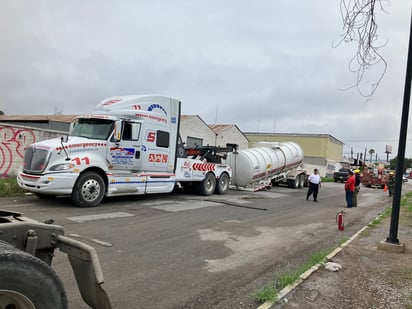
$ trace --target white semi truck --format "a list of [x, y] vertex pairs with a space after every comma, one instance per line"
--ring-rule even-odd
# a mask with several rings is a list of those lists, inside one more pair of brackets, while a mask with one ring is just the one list
[[181, 102], [174, 98], [156, 95], [110, 97], [98, 104], [91, 115], [80, 116], [72, 122], [69, 135], [60, 139], [51, 139], [29, 145], [25, 151], [23, 165], [17, 176], [18, 184], [24, 189], [42, 197], [62, 195], [70, 195], [74, 204], [80, 207], [88, 207], [97, 206], [105, 196], [136, 195], [171, 192], [179, 182], [182, 186], [194, 188], [199, 194], [206, 195], [227, 193], [232, 175], [231, 166], [220, 163], [218, 150], [228, 151], [230, 148], [209, 147], [188, 155], [179, 136]]

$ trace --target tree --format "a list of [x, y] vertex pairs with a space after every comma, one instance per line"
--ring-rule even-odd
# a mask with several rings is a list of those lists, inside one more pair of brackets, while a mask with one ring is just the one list
[[[412, 158], [404, 158], [403, 170], [403, 174], [407, 172], [405, 171], [409, 168], [412, 168]], [[398, 160], [398, 159], [396, 156], [395, 158], [390, 160], [390, 169], [395, 170], [397, 166]]]
[[375, 154], [375, 150], [374, 149], [370, 149], [368, 152], [370, 155], [370, 161], [372, 164], [372, 161], [373, 157], [372, 159], [374, 152]]
[[6, 115], [5, 114], [4, 112], [0, 110], [0, 116], [2, 115]]

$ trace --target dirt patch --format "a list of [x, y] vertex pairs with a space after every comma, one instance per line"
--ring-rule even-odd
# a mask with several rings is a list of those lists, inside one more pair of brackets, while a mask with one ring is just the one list
[[412, 308], [412, 217], [409, 213], [405, 213], [401, 210], [398, 234], [399, 242], [406, 245], [406, 251], [402, 253], [388, 252], [377, 248], [381, 240], [386, 240], [389, 234], [390, 218], [387, 218], [377, 226], [368, 228], [333, 258], [332, 261], [341, 264], [342, 270], [333, 273], [322, 268], [315, 272], [305, 281], [272, 308], [308, 308], [373, 308], [377, 309], [384, 308]]

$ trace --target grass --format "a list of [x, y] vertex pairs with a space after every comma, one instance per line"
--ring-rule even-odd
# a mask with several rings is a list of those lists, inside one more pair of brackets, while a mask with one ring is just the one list
[[368, 227], [375, 227], [379, 224], [386, 218], [390, 216], [391, 216], [392, 208], [388, 208], [384, 210], [379, 217], [375, 218], [373, 221], [368, 224]]
[[299, 266], [294, 270], [290, 272], [286, 273], [282, 273], [277, 276], [276, 280], [268, 283], [251, 295], [255, 301], [259, 303], [263, 303], [267, 301], [273, 301], [277, 300], [278, 292], [287, 286], [294, 283], [302, 274], [311, 268], [315, 265], [324, 261], [327, 255], [328, 254], [322, 251], [312, 255], [307, 262]]
[[[400, 207], [401, 207], [409, 213], [412, 213], [412, 191], [411, 191], [402, 196], [400, 203]], [[375, 227], [379, 224], [386, 218], [391, 216], [392, 212], [392, 207], [387, 207], [382, 213], [379, 217], [374, 219], [373, 221], [368, 224], [368, 227]]]
[[19, 187], [17, 183], [17, 179], [14, 177], [10, 177], [8, 178], [0, 178], [0, 197], [20, 196], [24, 194], [25, 192], [24, 190]]
[[255, 301], [259, 303], [263, 303], [267, 301], [273, 301], [277, 299], [277, 291], [275, 287], [275, 283], [273, 282], [269, 282], [264, 286], [254, 293], [253, 297]]
[[340, 246], [346, 242], [346, 240], [347, 242], [349, 238], [345, 237], [346, 238], [342, 238], [339, 242], [339, 246]]

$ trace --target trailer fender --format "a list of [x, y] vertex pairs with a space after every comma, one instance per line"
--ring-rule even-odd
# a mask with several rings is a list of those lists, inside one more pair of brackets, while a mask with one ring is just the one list
[[84, 301], [93, 309], [110, 309], [112, 308], [107, 294], [102, 285], [104, 281], [103, 275], [97, 254], [94, 248], [76, 240], [66, 237], [62, 235], [58, 235], [56, 245], [60, 250], [68, 255], [76, 280], [79, 290]]

